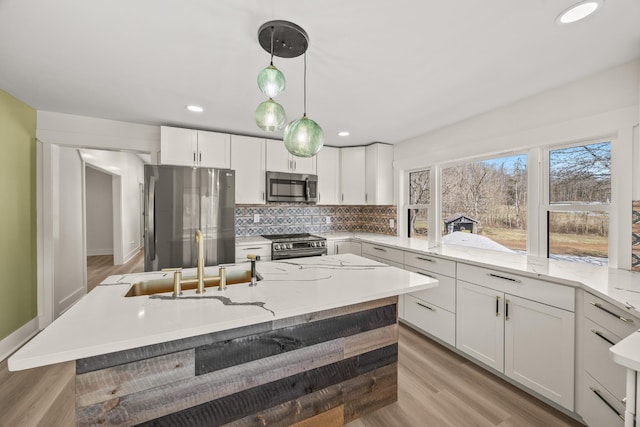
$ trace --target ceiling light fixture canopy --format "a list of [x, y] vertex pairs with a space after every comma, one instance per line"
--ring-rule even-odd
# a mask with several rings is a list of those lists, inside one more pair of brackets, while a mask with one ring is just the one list
[[306, 53], [309, 42], [308, 34], [299, 26], [289, 21], [275, 20], [263, 24], [258, 31], [258, 40], [263, 49], [271, 54], [271, 64], [258, 74], [258, 85], [261, 91], [270, 98], [258, 106], [255, 115], [256, 124], [262, 129], [268, 131], [275, 131], [280, 130], [286, 121], [286, 115], [282, 106], [271, 99], [284, 91], [286, 83], [284, 76], [273, 64], [273, 56], [284, 58], [294, 58], [304, 54], [304, 106], [302, 118], [289, 123], [284, 132], [284, 144], [289, 152], [300, 157], [310, 157], [316, 154], [323, 145], [324, 141], [322, 128], [315, 122], [306, 116]]

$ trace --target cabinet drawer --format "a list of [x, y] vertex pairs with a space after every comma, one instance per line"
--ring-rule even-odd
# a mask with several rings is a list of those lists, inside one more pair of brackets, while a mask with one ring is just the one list
[[364, 242], [362, 244], [362, 252], [363, 256], [370, 255], [379, 258], [395, 262], [395, 263], [403, 265], [404, 261], [404, 253], [402, 250], [391, 248], [385, 246], [372, 244]]
[[404, 295], [404, 320], [419, 328], [425, 332], [447, 343], [452, 346], [455, 346], [455, 314], [449, 312], [433, 305], [420, 300], [408, 294]]
[[626, 337], [640, 327], [640, 322], [635, 318], [623, 310], [604, 300], [589, 293], [585, 292], [584, 297], [584, 312], [586, 317], [622, 338]]
[[574, 312], [575, 310], [575, 292], [574, 288], [518, 275], [497, 270], [457, 263], [457, 279], [476, 284], [513, 295], [518, 296]]
[[260, 256], [261, 260], [271, 260], [271, 248], [270, 243], [266, 245], [259, 245], [237, 246], [236, 251], [235, 257], [236, 263], [241, 262], [248, 262], [247, 255], [251, 254]]
[[585, 319], [584, 328], [584, 369], [620, 401], [623, 399], [626, 393], [626, 368], [614, 362], [609, 355], [609, 351], [610, 347], [619, 342], [620, 338], [611, 332], [595, 323], [589, 319]]
[[624, 422], [622, 416], [624, 416], [624, 405], [616, 400], [612, 395], [593, 378], [589, 374], [585, 373], [584, 389], [582, 390], [583, 400], [583, 409], [581, 415], [589, 427], [624, 427]]
[[456, 272], [456, 262], [435, 257], [411, 252], [404, 252], [404, 262], [405, 266], [409, 266], [435, 273], [448, 276], [455, 278]]
[[431, 289], [411, 293], [411, 295], [426, 302], [436, 305], [448, 311], [455, 313], [456, 299], [456, 286], [455, 279], [441, 274], [437, 274], [425, 271], [418, 268], [405, 266], [406, 270], [418, 273], [438, 280], [440, 284], [436, 287]]
[[366, 254], [363, 253], [362, 256], [369, 259], [394, 267], [401, 268], [399, 269], [404, 269], [404, 268], [403, 264], [392, 261], [378, 257], [372, 255]]

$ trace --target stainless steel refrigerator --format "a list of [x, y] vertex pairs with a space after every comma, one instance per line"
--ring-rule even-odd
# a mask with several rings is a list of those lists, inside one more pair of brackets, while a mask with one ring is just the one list
[[163, 268], [182, 267], [197, 267], [197, 244], [195, 238], [196, 230], [201, 230], [204, 240], [204, 257], [206, 266], [235, 262], [235, 171], [227, 169], [215, 169], [160, 165], [145, 165], [145, 185], [144, 189], [145, 205], [144, 219], [145, 225], [145, 271], [155, 271]]

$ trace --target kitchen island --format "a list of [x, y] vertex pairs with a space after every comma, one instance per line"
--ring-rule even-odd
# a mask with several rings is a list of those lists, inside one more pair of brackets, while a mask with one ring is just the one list
[[[9, 359], [9, 369], [16, 370], [58, 363], [75, 363], [75, 403], [77, 425], [216, 425], [228, 423], [239, 425], [290, 425], [304, 420], [320, 425], [342, 424], [395, 401], [397, 397], [397, 295], [438, 286], [435, 280], [352, 255], [307, 258], [257, 264], [263, 279], [255, 288], [242, 284], [230, 286], [222, 292], [210, 287], [203, 296], [187, 290], [178, 300], [167, 294], [133, 297], [123, 297], [134, 282], [171, 273], [156, 272], [110, 277]], [[209, 268], [206, 273], [213, 274], [218, 268]]]

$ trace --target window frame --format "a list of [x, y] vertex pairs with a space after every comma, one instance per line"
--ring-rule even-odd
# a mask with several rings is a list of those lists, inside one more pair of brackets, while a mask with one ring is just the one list
[[[548, 213], [553, 212], [606, 212], [608, 217], [608, 226], [609, 232], [607, 238], [608, 245], [607, 252], [608, 265], [617, 264], [617, 259], [612, 257], [618, 244], [616, 236], [619, 233], [612, 233], [617, 222], [617, 206], [616, 202], [617, 198], [614, 194], [614, 185], [617, 179], [615, 155], [615, 138], [609, 137], [604, 137], [575, 142], [543, 146], [539, 149], [540, 157], [540, 188], [538, 207], [538, 244], [536, 255], [545, 258], [550, 258], [549, 247]], [[550, 203], [550, 153], [557, 150], [574, 147], [585, 146], [609, 141], [611, 152], [610, 180], [611, 192], [609, 203], [588, 204], [588, 202], [566, 203]]]
[[[404, 197], [405, 203], [402, 209], [403, 226], [405, 237], [409, 237], [409, 220], [408, 211], [411, 209], [427, 209], [428, 222], [427, 220], [428, 227], [427, 242], [431, 245], [435, 244], [433, 233], [431, 232], [435, 223], [433, 217], [435, 213], [434, 210], [437, 205], [435, 199], [439, 199], [439, 188], [435, 185], [436, 176], [435, 169], [438, 167], [428, 166], [409, 170], [406, 170], [404, 176], [405, 180], [404, 193]], [[411, 199], [410, 188], [410, 174], [421, 171], [429, 171], [429, 203], [425, 204], [410, 204]]]

